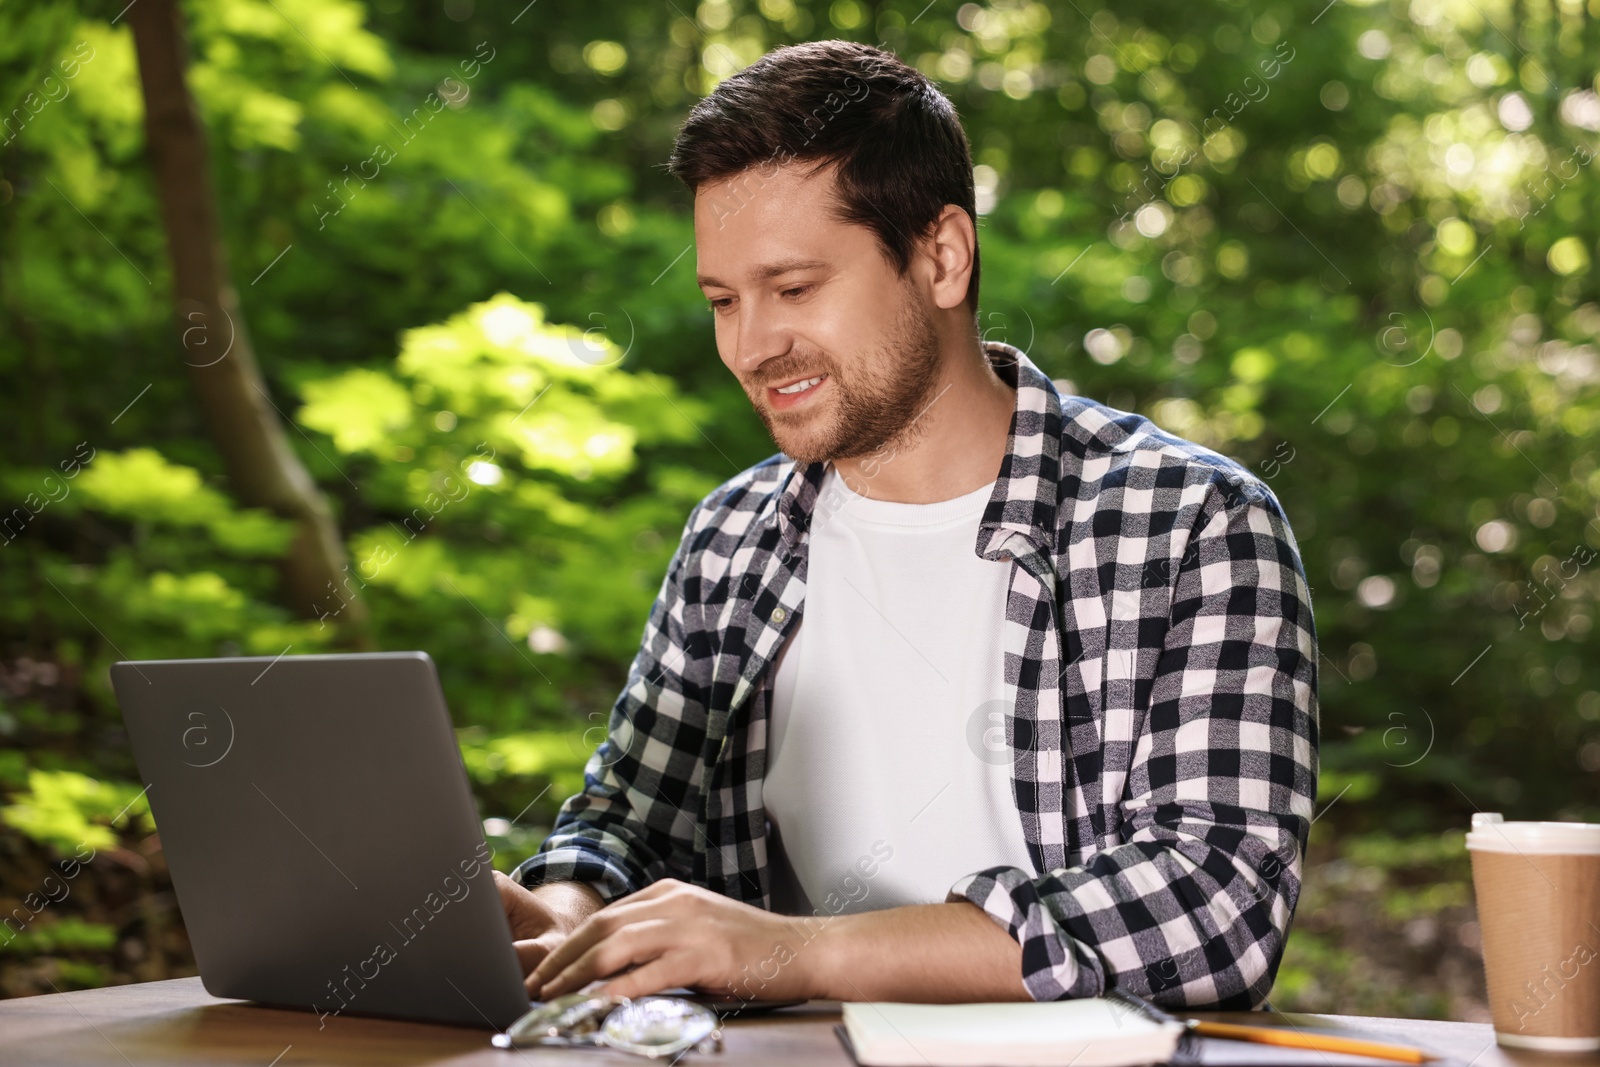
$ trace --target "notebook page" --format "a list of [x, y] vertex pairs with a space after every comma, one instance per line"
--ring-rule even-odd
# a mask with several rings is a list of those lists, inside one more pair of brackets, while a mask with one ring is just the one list
[[1115, 1002], [1092, 998], [1068, 1001], [960, 1004], [846, 1003], [842, 1007], [844, 1021], [856, 1053], [863, 1063], [961, 1064], [976, 1063], [1065, 1063], [1075, 1059], [1078, 1066], [1143, 1063], [1166, 1058], [1175, 1044], [1180, 1026], [1156, 1023]]

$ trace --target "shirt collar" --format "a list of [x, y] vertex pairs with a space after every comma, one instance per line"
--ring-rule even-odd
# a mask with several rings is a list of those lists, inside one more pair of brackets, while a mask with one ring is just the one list
[[[1001, 341], [982, 341], [983, 352], [1002, 379], [1015, 388], [1015, 406], [1008, 432], [1007, 449], [979, 530], [974, 552], [984, 558], [994, 558], [1013, 533], [1027, 537], [1039, 551], [1049, 554], [1055, 549], [1062, 423], [1060, 394], [1051, 379], [1033, 363], [1021, 349]], [[783, 544], [792, 550], [808, 527], [827, 466], [827, 460], [803, 465], [792, 461], [777, 496], [776, 519]]]

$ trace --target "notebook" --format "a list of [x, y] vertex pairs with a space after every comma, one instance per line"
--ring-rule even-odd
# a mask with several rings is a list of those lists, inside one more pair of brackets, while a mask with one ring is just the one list
[[1059, 1001], [935, 1004], [884, 1002], [849, 1002], [842, 1005], [843, 1028], [856, 1061], [864, 1067], [1128, 1067], [1169, 1061], [1185, 1028], [1180, 1022], [1152, 1019], [1123, 1001], [1101, 997]]

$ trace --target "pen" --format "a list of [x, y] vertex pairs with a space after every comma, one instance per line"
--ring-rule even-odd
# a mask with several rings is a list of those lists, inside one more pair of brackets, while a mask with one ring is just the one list
[[1418, 1064], [1432, 1061], [1435, 1057], [1416, 1048], [1357, 1038], [1320, 1033], [1309, 1033], [1299, 1029], [1179, 1019], [1144, 999], [1121, 989], [1106, 990], [1105, 997], [1135, 1010], [1156, 1021], [1181, 1023], [1188, 1032], [1201, 1036], [1252, 1042], [1276, 1046], [1355, 1055]]
[[1195, 1020], [1187, 1020], [1183, 1023], [1190, 1031], [1203, 1036], [1246, 1041], [1277, 1046], [1340, 1053], [1412, 1063], [1424, 1063], [1434, 1058], [1416, 1048], [1361, 1039], [1287, 1029]]

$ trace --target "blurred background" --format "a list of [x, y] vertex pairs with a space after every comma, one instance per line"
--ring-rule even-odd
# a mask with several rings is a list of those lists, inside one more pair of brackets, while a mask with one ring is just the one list
[[935, 79], [963, 115], [977, 163], [984, 337], [1016, 344], [1066, 389], [1129, 409], [1249, 464], [1284, 502], [1305, 556], [1321, 644], [1322, 778], [1303, 893], [1272, 1001], [1284, 1009], [1486, 1020], [1464, 831], [1475, 809], [1534, 819], [1600, 819], [1600, 666], [1595, 657], [1600, 312], [1592, 269], [1599, 221], [1596, 0], [1197, 1], [1186, 4], [927, 0], [533, 0], [234, 0], [41, 2], [0, 6], [0, 994], [13, 996], [197, 973], [106, 672], [116, 659], [425, 648], [436, 660], [501, 868], [534, 851], [598, 742], [687, 512], [710, 488], [776, 450], [715, 350], [710, 312], [695, 286], [690, 199], [662, 169], [677, 126], [696, 99], [776, 45], [836, 36], [885, 46]]

